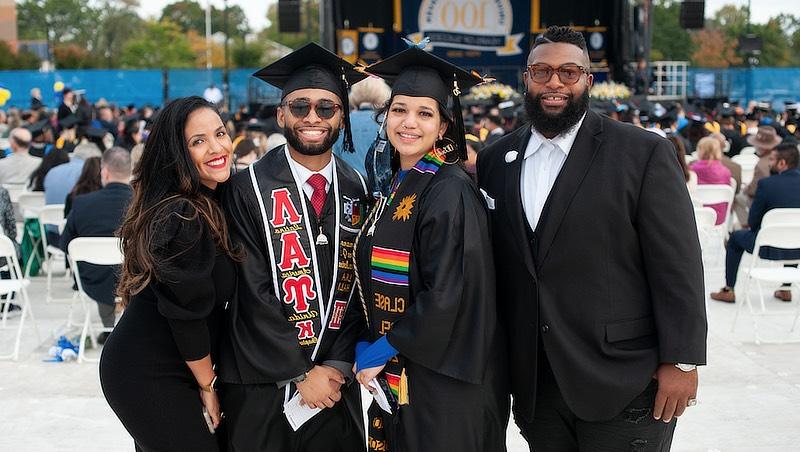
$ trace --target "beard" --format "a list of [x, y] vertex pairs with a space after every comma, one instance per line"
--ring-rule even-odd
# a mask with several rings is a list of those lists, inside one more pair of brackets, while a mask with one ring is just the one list
[[544, 110], [541, 103], [542, 95], [532, 95], [529, 93], [525, 95], [524, 103], [527, 119], [536, 130], [543, 135], [548, 136], [556, 136], [567, 131], [577, 124], [588, 108], [589, 102], [589, 92], [587, 87], [582, 94], [577, 97], [570, 95], [567, 104], [561, 112], [556, 114], [550, 114]]
[[288, 144], [291, 148], [304, 155], [311, 156], [321, 155], [330, 150], [339, 137], [339, 130], [337, 127], [327, 134], [327, 136], [323, 142], [317, 145], [310, 145], [303, 142], [293, 128], [288, 127], [284, 129], [284, 134]]

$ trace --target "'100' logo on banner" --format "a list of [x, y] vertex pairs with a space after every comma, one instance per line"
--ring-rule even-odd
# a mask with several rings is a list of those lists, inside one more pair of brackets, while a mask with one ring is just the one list
[[525, 33], [512, 34], [513, 18], [513, 10], [510, 0], [423, 0], [419, 8], [418, 24], [419, 32], [407, 36], [415, 42], [419, 42], [425, 37], [430, 38], [432, 46], [485, 51], [495, 51], [498, 56], [516, 55], [522, 53], [519, 44]]

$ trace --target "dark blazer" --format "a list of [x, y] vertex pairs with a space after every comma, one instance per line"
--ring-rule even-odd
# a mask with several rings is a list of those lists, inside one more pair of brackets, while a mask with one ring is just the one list
[[[72, 208], [67, 218], [67, 222], [61, 237], [60, 248], [66, 252], [68, 245], [72, 239], [80, 237], [112, 237], [121, 224], [132, 196], [132, 190], [129, 185], [120, 183], [111, 183], [100, 190], [74, 197]], [[79, 268], [83, 287], [87, 295], [98, 302], [106, 304], [114, 304], [115, 292], [118, 275], [118, 270], [112, 267], [87, 264], [81, 264]]]
[[800, 208], [800, 169], [792, 169], [776, 175], [761, 179], [758, 183], [753, 203], [749, 212], [748, 221], [751, 231], [756, 232], [760, 229], [763, 217], [769, 210], [777, 208]]
[[[757, 234], [760, 229], [764, 215], [771, 209], [782, 208], [800, 208], [800, 169], [794, 169], [759, 180], [752, 205], [749, 212], [748, 223], [750, 227], [748, 239], [754, 246]], [[794, 260], [800, 258], [800, 250], [787, 250], [768, 247], [761, 249], [760, 258], [776, 260]]]
[[520, 176], [524, 153], [531, 134], [528, 125], [516, 130], [479, 154], [477, 176], [490, 208], [497, 277], [498, 311], [509, 337], [510, 371], [516, 414], [530, 421], [535, 407], [538, 342], [540, 338], [565, 401], [577, 417], [589, 421], [610, 420], [646, 388], [660, 363], [705, 364], [707, 330], [701, 254], [692, 206], [672, 143], [650, 132], [588, 112], [586, 117], [546, 203], [537, 229], [531, 232], [524, 215], [520, 193]]

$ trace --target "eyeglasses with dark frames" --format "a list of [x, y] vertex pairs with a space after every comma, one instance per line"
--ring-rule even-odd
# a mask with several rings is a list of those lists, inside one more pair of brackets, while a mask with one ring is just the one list
[[302, 119], [307, 117], [313, 107], [317, 116], [322, 119], [326, 120], [330, 119], [335, 115], [337, 110], [341, 110], [342, 106], [330, 100], [324, 99], [314, 102], [304, 98], [303, 98], [282, 102], [280, 106], [288, 106], [291, 113], [295, 118]]
[[589, 71], [583, 66], [572, 64], [566, 64], [554, 69], [552, 66], [542, 63], [528, 65], [523, 75], [531, 79], [533, 82], [541, 84], [546, 83], [551, 79], [555, 72], [562, 84], [568, 85], [572, 85], [578, 82], [583, 74], [589, 74]]

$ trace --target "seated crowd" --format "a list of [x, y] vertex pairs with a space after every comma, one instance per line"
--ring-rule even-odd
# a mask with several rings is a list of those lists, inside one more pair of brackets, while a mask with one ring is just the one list
[[[60, 244], [65, 250], [70, 240], [82, 236], [110, 236], [115, 233], [131, 195], [128, 179], [142, 152], [157, 107], [116, 106], [101, 99], [93, 105], [80, 93], [64, 88], [58, 109], [48, 110], [39, 100], [26, 109], [0, 110], [0, 138], [8, 147], [0, 152], [0, 226], [6, 235], [17, 240], [14, 213], [6, 186], [23, 186], [30, 191], [43, 191], [46, 204], [64, 204], [67, 226], [62, 236], [54, 226], [47, 226], [47, 243]], [[788, 103], [780, 115], [766, 102], [754, 102], [746, 109], [735, 104], [721, 104], [711, 110], [701, 105], [686, 109], [682, 104], [655, 105], [645, 100], [638, 103], [594, 102], [591, 108], [612, 118], [651, 130], [671, 141], [683, 170], [690, 195], [702, 184], [729, 185], [735, 190], [734, 202], [709, 205], [716, 213], [717, 226], [734, 214], [727, 246], [725, 287], [711, 294], [711, 299], [733, 303], [737, 269], [744, 251], [752, 252], [763, 215], [770, 209], [784, 207], [800, 208], [800, 171], [798, 167], [798, 144], [800, 117], [797, 103]], [[462, 104], [469, 160], [464, 165], [473, 176], [478, 152], [525, 122], [522, 96], [516, 95], [479, 100], [466, 99]], [[266, 105], [252, 113], [246, 104], [232, 112], [221, 112], [232, 139], [234, 151], [233, 171], [242, 171], [272, 149], [286, 142], [275, 118], [276, 106]], [[341, 138], [333, 150], [365, 176], [365, 156], [378, 132], [377, 114], [389, 98], [390, 89], [381, 79], [369, 78], [352, 86], [349, 98], [351, 124], [356, 153], [341, 153]], [[113, 326], [115, 273], [81, 271], [88, 294], [97, 301], [103, 324]], [[735, 156], [752, 152], [755, 163], [744, 170]], [[775, 297], [790, 302], [793, 295], [787, 286], [775, 291]], [[761, 257], [776, 259], [793, 259], [796, 254], [776, 252]], [[11, 313], [19, 308], [11, 304]]]

